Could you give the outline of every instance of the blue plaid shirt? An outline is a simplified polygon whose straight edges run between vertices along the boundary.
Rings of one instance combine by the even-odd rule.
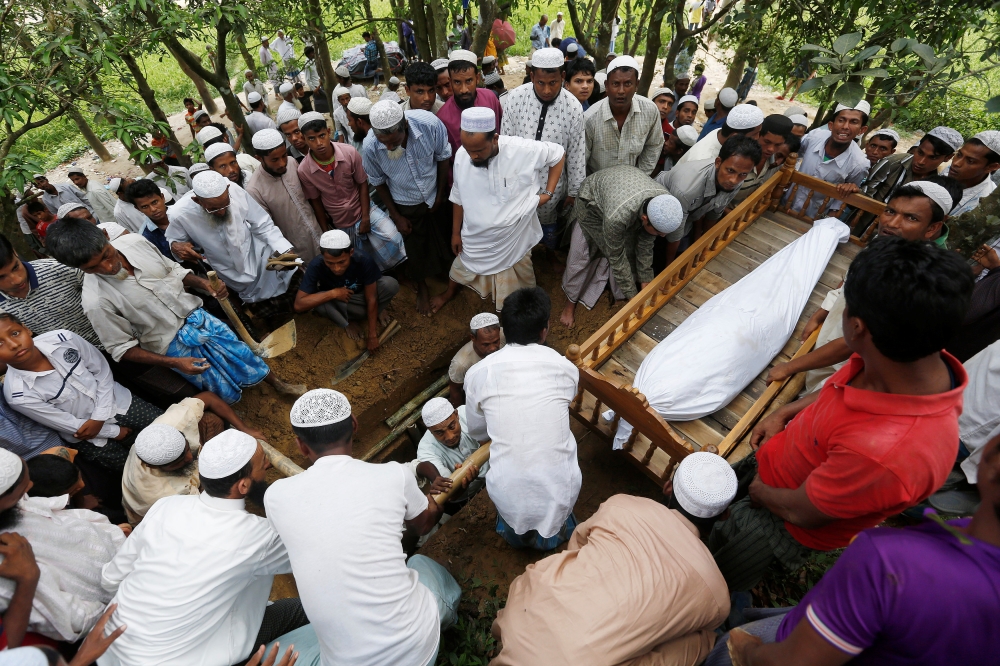
[[[373,40],[367,42],[364,48],[364,53],[368,63],[371,66],[376,66],[378,61],[378,49],[375,41]]]
[[[25,459],[30,459],[51,448],[65,445],[57,433],[53,430],[32,420],[26,416],[15,411],[8,405],[2,391],[0,391],[0,446]]]

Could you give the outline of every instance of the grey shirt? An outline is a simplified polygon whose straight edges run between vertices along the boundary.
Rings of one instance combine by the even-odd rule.
[[[717,189],[715,159],[707,159],[679,165],[668,172],[659,174],[655,180],[664,187],[681,203],[684,214],[684,225],[666,237],[668,242],[675,242],[680,240],[690,232],[693,222],[704,217],[711,221],[718,221],[723,215],[726,207],[738,192],[738,189],[731,192]]]

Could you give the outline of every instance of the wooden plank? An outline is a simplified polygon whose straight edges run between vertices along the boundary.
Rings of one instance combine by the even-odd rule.
[[[745,236],[751,240],[744,240],[742,242],[767,255],[772,256],[785,247],[790,241],[778,237],[769,232],[767,228],[763,226],[759,226],[755,223],[740,235],[740,239]]]
[[[786,245],[801,237],[801,234],[795,232],[775,222],[770,220],[765,217],[760,217],[754,225],[759,230],[767,233],[783,241]]]
[[[734,240],[720,256],[733,263],[752,271],[761,265],[769,257]]]
[[[649,337],[657,341],[661,341],[679,325],[670,321],[661,315],[662,311],[668,307],[672,307],[670,302],[639,329]]]
[[[634,381],[635,373],[620,363],[611,356],[599,367],[598,371],[600,374],[612,380],[623,384],[632,385]]]
[[[720,276],[718,273],[708,269],[717,260],[713,260],[708,266],[695,277],[692,283],[703,288],[714,296],[731,286],[732,282]]]
[[[723,441],[725,435],[715,430],[702,420],[697,420],[680,422],[674,421],[669,422],[672,427],[683,435],[692,442],[693,447],[698,450],[710,444],[716,446]]]
[[[731,284],[734,284],[750,273],[752,269],[735,263],[724,258],[721,255],[713,260],[705,269],[709,272],[719,276]]]
[[[620,347],[612,354],[612,358],[616,360],[622,365],[632,371],[633,375],[637,372],[640,365],[647,354],[656,346],[657,342],[645,334],[638,330]]]
[[[701,270],[696,277],[678,293],[675,298],[685,301],[691,305],[696,309],[709,300],[716,293],[706,289],[695,282],[700,277],[705,273]]]

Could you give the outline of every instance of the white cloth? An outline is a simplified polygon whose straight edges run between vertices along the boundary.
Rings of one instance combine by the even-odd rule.
[[[565,153],[563,147],[554,143],[533,141],[517,137],[499,136],[499,151],[486,168],[474,167],[464,146],[457,151],[453,168],[454,182],[450,197],[451,202],[464,206],[461,261],[467,269],[479,275],[492,275],[512,267],[543,238],[537,212],[540,186],[538,172],[556,165]]]
[[[246,97],[252,92],[256,92],[261,95],[262,99],[267,100],[267,93],[263,81],[255,78],[252,82],[248,81],[244,81],[243,86],[243,90]]]
[[[566,23],[565,19],[561,20],[557,20],[552,21],[551,28],[550,39],[563,38]]]
[[[291,37],[278,37],[272,42],[273,47],[287,67],[290,60],[294,59],[295,55],[293,41]]]
[[[114,220],[130,231],[132,233],[141,235],[142,230],[145,226],[148,218],[132,204],[119,199],[115,204],[114,213]]]
[[[271,298],[286,293],[294,271],[266,271],[267,260],[273,252],[287,252],[293,245],[286,240],[264,209],[237,184],[232,183],[229,187],[231,223],[223,224],[193,201],[189,193],[168,209],[169,225],[165,234],[168,243],[191,242],[203,248],[207,260],[231,290],[236,291],[244,302],[251,303]]]
[[[715,129],[700,140],[693,146],[674,164],[674,168],[691,161],[697,161],[717,158],[720,154],[722,145],[719,141],[719,129]]]
[[[251,131],[251,137],[258,132],[264,129],[277,129],[277,127],[273,120],[268,116],[258,111],[253,111],[245,116],[245,119]]]
[[[21,519],[13,530],[29,541],[40,571],[27,630],[61,641],[74,642],[84,637],[103,613],[112,596],[101,588],[101,568],[110,561],[125,539],[123,532],[103,515],[87,510],[65,508],[69,498],[64,496],[49,498],[24,496],[17,505],[21,512]],[[15,590],[15,582],[0,576],[0,606],[7,608]]]
[[[81,441],[72,436],[88,420],[105,421],[96,436],[87,440],[100,448],[120,433],[120,427],[116,424],[115,415],[127,413],[133,398],[129,390],[114,381],[109,364],[96,348],[77,334],[61,329],[39,335],[34,338],[35,347],[49,360],[54,369],[42,372],[31,372],[8,367],[3,387],[4,397],[13,409],[37,422],[56,430],[64,440],[71,442]]]
[[[977,472],[983,449],[987,443],[1000,432],[1000,403],[996,400],[1000,390],[1000,340],[985,348],[966,362],[964,366],[969,378],[967,386],[963,394],[963,409],[958,421],[960,439],[971,454],[961,463],[961,467],[969,483],[977,484]]]
[[[466,406],[462,405],[457,408],[459,421],[462,432],[460,440],[456,447],[451,448],[439,442],[430,430],[426,430],[418,445],[417,462],[428,462],[434,465],[440,475],[448,477],[473,453],[480,447],[480,443],[469,434],[466,415]],[[489,469],[489,461],[480,468],[480,477],[485,476]]]
[[[963,189],[962,197],[958,205],[953,208],[950,213],[950,217],[955,217],[963,213],[973,210],[978,206],[981,199],[991,194],[998,187],[988,176],[980,184],[967,188]]]
[[[354,133],[350,126],[347,111],[339,102],[335,102],[335,107],[332,116],[334,123],[334,128],[337,133],[345,136],[348,143],[354,143]]]
[[[580,371],[567,359],[551,348],[535,344],[519,345],[508,342],[503,348],[481,360],[465,373],[466,411],[470,435],[478,441],[492,440],[490,470],[486,477],[488,494],[507,524],[519,535],[535,529],[545,539],[558,533],[575,505],[580,490],[582,477],[577,458],[577,444],[569,425],[569,405],[576,395]]]
[[[668,421],[687,421],[700,418],[725,406],[768,365],[788,341],[813,289],[839,243],[848,240],[850,229],[835,218],[825,218],[815,222],[809,231],[774,255],[745,277],[705,303],[662,341],[644,358],[633,383],[646,397],[650,405]],[[615,437],[614,448],[619,450],[631,434],[632,426],[622,419]]]
[[[111,562],[104,566],[101,583],[105,590],[115,594],[113,602],[119,604],[108,626],[129,625],[127,630],[98,662],[102,666],[119,666],[145,664],[164,666],[228,666],[248,657],[253,650],[275,574],[291,572],[288,556],[281,540],[265,519],[246,512],[244,499],[219,499],[204,494],[165,497],[155,503]]]
[[[95,216],[99,222],[112,222],[116,219],[115,212],[115,205],[117,200],[106,187],[103,183],[94,178],[88,178],[86,190],[81,196],[89,203]]]
[[[418,488],[414,475],[401,463],[370,464],[344,456],[324,456],[300,475],[275,481],[265,495],[266,516],[287,547],[303,606],[320,643],[324,664],[342,666],[423,666],[429,662],[438,645],[440,628],[437,602],[429,589],[418,582],[417,572],[407,568],[400,540],[403,523],[420,515],[428,507],[428,499]]]

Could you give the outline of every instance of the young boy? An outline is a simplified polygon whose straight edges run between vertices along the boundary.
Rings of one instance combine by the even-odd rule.
[[[195,119],[195,113],[202,107],[194,105],[196,104],[192,98],[184,98],[183,103],[186,111],[185,112],[184,119],[190,129],[192,136],[192,141],[196,141],[196,134],[199,128]]]
[[[79,469],[69,460],[59,455],[49,454],[42,454],[30,459],[26,462],[33,485],[28,491],[28,495],[34,497],[59,497],[67,494],[71,499],[85,489],[85,483]]]
[[[464,405],[456,409],[447,398],[435,397],[423,405],[421,416],[427,429],[418,445],[416,471],[418,476],[426,478],[430,483],[429,491],[432,495],[444,492],[452,486],[450,475],[464,464],[465,460],[480,447],[480,443],[468,434]],[[482,487],[483,483],[478,477],[486,474],[489,465],[487,461],[482,468],[473,467],[471,473],[463,479],[464,492],[453,497],[449,504],[463,504]],[[446,506],[446,513],[454,513],[460,506]]]

